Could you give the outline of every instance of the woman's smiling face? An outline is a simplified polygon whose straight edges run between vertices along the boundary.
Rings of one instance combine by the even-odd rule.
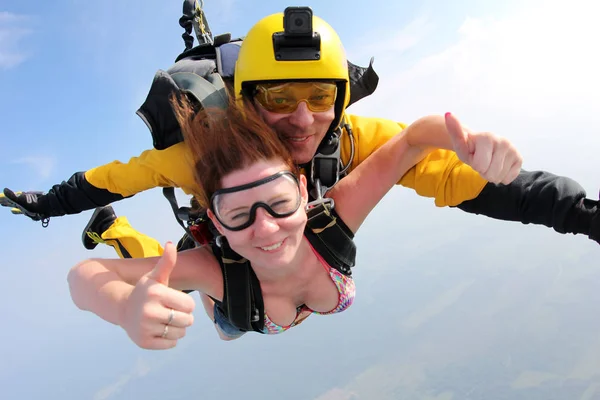
[[[230,173],[223,177],[221,188],[228,189],[250,184],[275,175],[273,179],[259,185],[216,196],[209,215],[219,232],[226,237],[232,250],[249,260],[255,267],[270,268],[279,268],[290,264],[295,257],[302,240],[307,219],[305,208],[308,197],[305,178],[302,174],[297,181],[286,174],[276,176],[282,171],[289,171],[289,167],[282,160],[262,160],[253,163],[247,167]],[[255,212],[253,224],[241,230],[232,230],[223,225],[233,226],[241,224],[251,218]],[[252,206],[258,203],[262,203],[271,208],[274,213],[287,216],[281,217],[272,216],[263,206],[256,207],[253,212]]]

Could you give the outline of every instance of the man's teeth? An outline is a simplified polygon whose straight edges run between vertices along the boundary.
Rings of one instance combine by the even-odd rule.
[[[296,142],[302,142],[307,140],[309,138],[307,137],[288,137],[289,140]]]
[[[282,245],[283,242],[278,242],[280,243],[277,243],[267,247],[259,247],[263,250],[266,251],[270,251],[274,250],[278,248]]]

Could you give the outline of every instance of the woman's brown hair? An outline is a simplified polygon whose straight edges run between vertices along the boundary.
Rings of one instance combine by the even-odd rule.
[[[264,160],[281,159],[293,172],[297,173],[297,168],[290,153],[275,131],[265,123],[252,103],[247,100],[240,106],[230,99],[227,109],[211,108],[197,111],[198,106],[190,101],[187,97],[183,96],[178,98],[172,98],[172,104],[183,134],[184,140],[189,149],[193,164],[195,180],[202,192],[195,194],[201,206],[208,207],[210,198],[215,191],[221,188],[222,178],[231,172],[242,169],[257,161]]]

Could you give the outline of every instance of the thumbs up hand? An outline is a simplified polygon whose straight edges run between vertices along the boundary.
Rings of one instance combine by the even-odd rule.
[[[126,301],[121,324],[134,343],[145,349],[168,349],[176,346],[178,340],[185,336],[186,328],[193,324],[193,317],[192,313],[195,307],[195,303],[192,297],[180,291],[168,287],[170,276],[176,264],[177,254],[175,246],[170,242],[165,245],[164,252],[154,269],[140,279]]]
[[[522,163],[522,158],[520,154],[512,144],[507,139],[496,136],[488,132],[472,132],[463,126],[455,116],[450,113],[446,113],[445,117],[446,127],[450,135],[454,150],[462,161],[470,166],[489,182],[507,184],[511,183],[518,175],[521,169]]]

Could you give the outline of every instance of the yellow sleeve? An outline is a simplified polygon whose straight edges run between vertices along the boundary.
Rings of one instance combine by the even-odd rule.
[[[187,194],[197,193],[197,187],[194,182],[193,167],[189,161],[187,149],[184,143],[180,143],[163,150],[146,150],[137,157],[133,157],[126,163],[116,161],[85,171],[85,178],[91,185],[126,197],[156,187],[167,187],[172,186],[181,188]]]
[[[406,173],[398,183],[403,186],[414,189],[418,195],[435,199],[436,207],[455,206],[465,201],[477,197],[485,185],[488,182],[469,166],[460,161],[454,152],[440,149],[434,151]],[[354,168],[369,156],[378,148],[404,129],[408,125],[385,119],[346,115],[352,130],[355,143],[355,153],[351,168]],[[350,143],[347,133],[342,138],[342,160],[346,163],[350,156]]]

